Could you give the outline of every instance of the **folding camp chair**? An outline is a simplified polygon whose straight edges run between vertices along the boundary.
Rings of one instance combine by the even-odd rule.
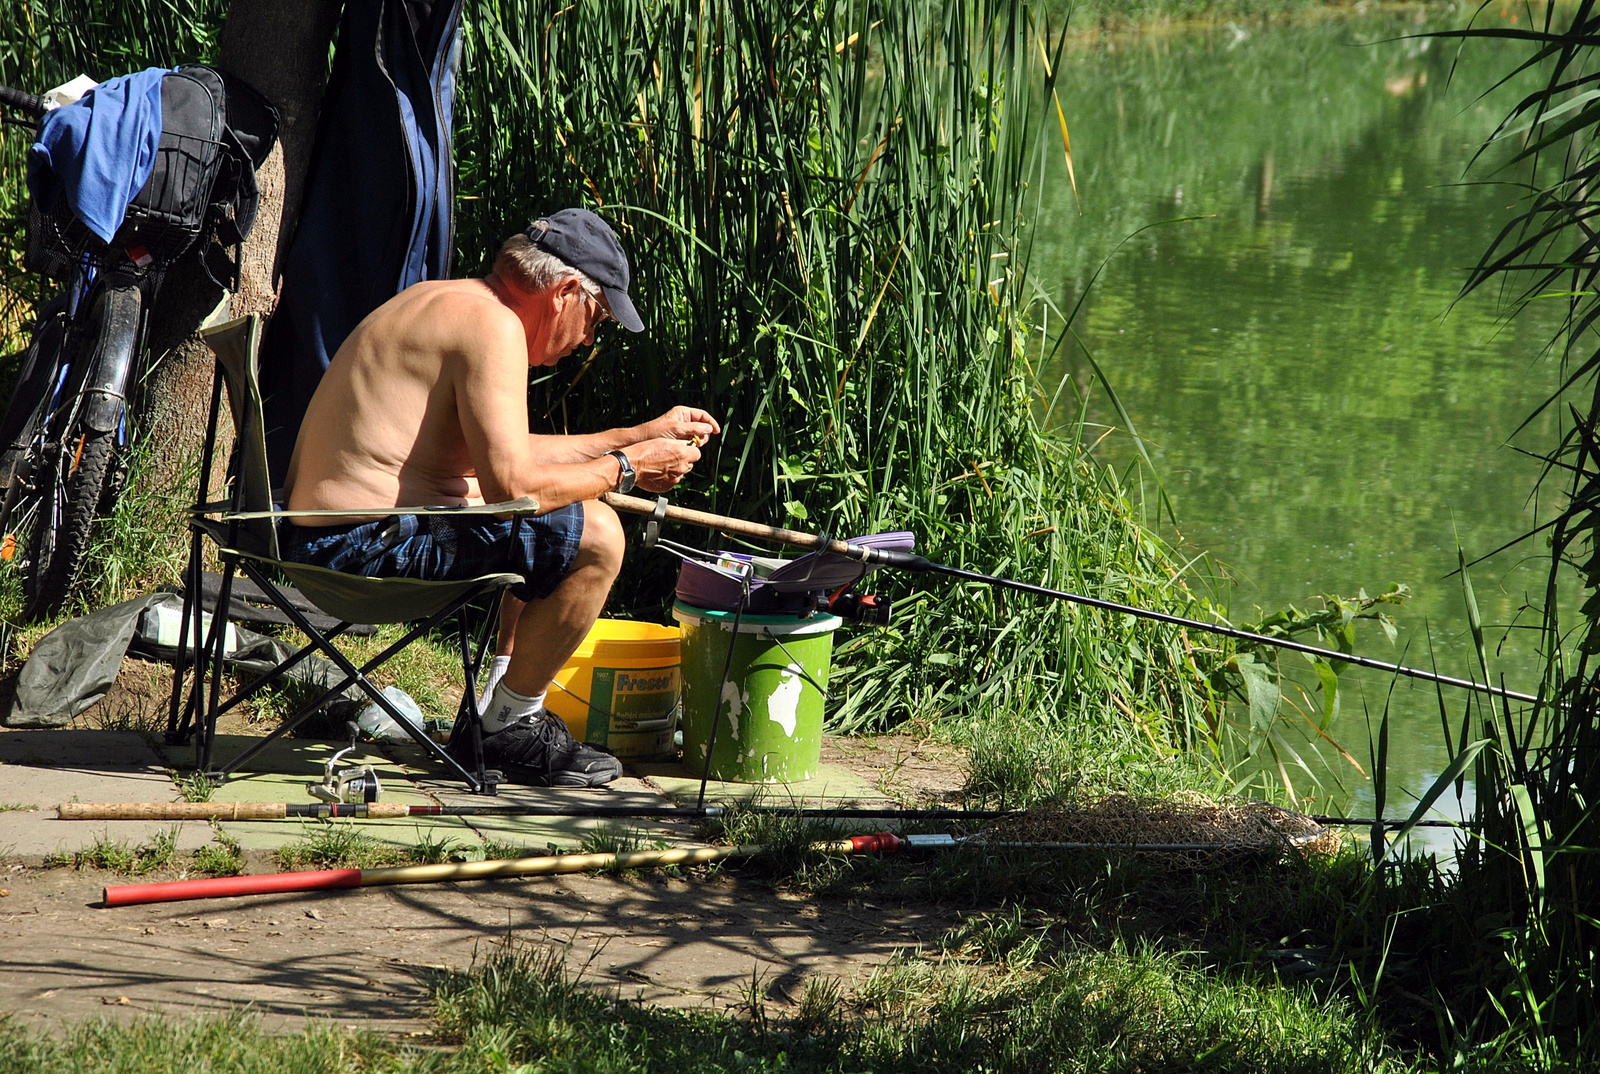
[[[320,707],[355,685],[472,791],[493,794],[501,775],[484,768],[475,681],[497,623],[497,601],[484,602],[479,630],[472,631],[473,604],[522,581],[517,574],[498,573],[460,581],[360,577],[280,559],[276,521],[286,513],[275,505],[267,465],[257,355],[261,332],[261,318],[253,314],[202,331],[217,360],[197,502],[190,512],[191,547],[186,577],[182,640],[174,673],[167,737],[175,745],[195,736],[196,768],[214,780],[224,780],[272,741],[292,731]],[[464,691],[454,734],[468,733],[475,771],[469,771],[406,717],[367,678],[373,670],[453,616],[463,669]],[[214,541],[224,567],[216,608],[228,608],[235,574],[242,571],[311,641],[227,700],[221,699],[226,613],[216,614],[206,632],[200,606],[203,540]],[[341,670],[345,678],[299,709],[272,732],[224,765],[212,764],[217,718],[275,681],[312,654],[323,655]],[[332,644],[355,623],[414,623],[398,640],[358,668]],[[227,499],[210,501],[210,481],[224,385],[235,430]],[[406,508],[406,514],[538,514],[538,504],[526,498],[511,503],[457,508]],[[286,577],[307,600],[340,622],[333,629],[320,632],[279,588],[273,576]],[[353,508],[347,512],[309,512],[344,517],[385,516],[395,510]],[[183,685],[191,659],[195,667],[186,699]]]

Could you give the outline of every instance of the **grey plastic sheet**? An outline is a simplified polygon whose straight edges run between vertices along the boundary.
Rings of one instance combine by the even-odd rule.
[[[61,727],[102,699],[113,687],[126,654],[172,663],[178,654],[177,647],[157,645],[138,635],[139,619],[144,612],[164,602],[181,611],[181,598],[171,593],[145,595],[65,622],[41,639],[18,676],[15,694],[0,723],[12,728],[48,728]],[[238,648],[224,661],[246,683],[267,673],[298,650],[280,639],[237,628]],[[323,691],[339,683],[345,676],[330,660],[312,655],[288,671],[284,677]],[[365,697],[352,685],[335,697],[334,702]]]

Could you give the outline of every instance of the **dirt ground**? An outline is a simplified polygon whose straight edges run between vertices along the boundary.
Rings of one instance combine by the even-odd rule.
[[[766,885],[725,874],[686,880],[657,875],[560,878],[383,888],[97,909],[102,885],[119,879],[96,871],[12,868],[0,881],[0,1009],[43,1029],[88,1016],[218,1011],[245,1003],[273,1025],[292,1026],[309,1015],[402,1037],[427,1034],[428,976],[441,969],[462,969],[510,937],[563,948],[570,968],[588,982],[626,998],[688,1006],[736,1007],[754,984],[774,1004],[798,1002],[812,973],[855,981],[901,949],[936,938],[964,916],[954,907],[896,906],[775,894]]]

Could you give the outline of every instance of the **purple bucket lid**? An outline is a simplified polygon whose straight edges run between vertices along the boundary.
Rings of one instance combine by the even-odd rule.
[[[809,553],[786,562],[724,552],[720,556],[771,568],[766,575],[752,578],[751,594],[763,589],[777,593],[836,590],[859,580],[867,571],[862,564],[839,556],[821,553]],[[676,590],[677,597],[686,604],[710,610],[731,610],[737,607],[742,587],[733,572],[686,559],[681,567]],[[850,539],[848,543],[883,549],[910,551],[915,547],[915,536],[909,531],[894,531]]]
[[[692,606],[713,610],[722,610],[736,607],[742,590],[741,583],[729,572],[716,569],[695,560],[683,560],[675,592],[678,599]],[[736,554],[722,553],[724,557],[734,558]],[[737,556],[748,561],[751,557]]]

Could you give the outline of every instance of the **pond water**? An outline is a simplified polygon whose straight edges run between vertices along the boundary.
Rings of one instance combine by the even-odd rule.
[[[1177,516],[1162,527],[1187,553],[1208,552],[1235,623],[1290,605],[1314,607],[1314,593],[1374,593],[1403,581],[1415,596],[1394,614],[1401,631],[1394,647],[1372,626],[1361,635],[1359,652],[1467,676],[1476,670],[1456,562],[1458,539],[1470,560],[1534,528],[1536,465],[1507,442],[1556,385],[1555,362],[1544,355],[1558,312],[1535,304],[1508,324],[1494,294],[1456,300],[1466,272],[1510,215],[1515,196],[1506,186],[1462,183],[1492,176],[1490,164],[1467,165],[1514,99],[1509,92],[1479,96],[1520,57],[1513,47],[1398,38],[1459,23],[1438,12],[1342,18],[1291,26],[1112,37],[1070,51],[1059,89],[1071,131],[1079,191],[1078,206],[1059,166],[1044,181],[1031,271],[1064,311],[1086,292],[1075,327],[1125,406]],[[1350,670],[1334,735],[1369,769],[1368,728],[1391,702],[1388,816],[1408,815],[1414,799],[1448,763],[1437,694],[1428,686],[1383,675]],[[1544,545],[1533,540],[1471,569],[1478,602],[1494,639],[1513,623],[1534,624],[1545,577]],[[1090,420],[1116,428],[1096,450],[1143,485],[1148,512],[1156,501],[1149,473],[1134,465],[1135,447],[1076,346],[1061,349],[1047,382],[1069,374],[1090,396]],[[1371,809],[1371,784],[1324,748],[1319,808]],[[1511,631],[1493,665],[1512,688],[1533,691],[1539,674],[1532,631]],[[1554,420],[1544,416],[1511,441],[1534,451],[1554,442]],[[1465,696],[1445,691],[1452,726],[1461,722]],[[1209,219],[1165,224],[1126,238],[1148,224],[1199,215]]]

